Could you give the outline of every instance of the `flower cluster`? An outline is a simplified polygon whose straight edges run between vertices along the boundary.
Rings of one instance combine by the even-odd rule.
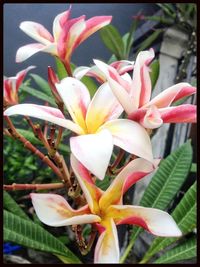
[[[151,99],[150,63],[154,57],[153,49],[140,52],[134,62],[123,60],[114,62],[109,65],[99,60],[94,60],[94,65],[90,67],[83,66],[76,68],[73,73],[70,66],[72,53],[84,40],[97,31],[111,22],[112,16],[100,16],[85,20],[85,16],[70,19],[71,7],[66,11],[56,16],[53,23],[53,36],[41,25],[35,22],[27,21],[21,23],[20,29],[38,42],[21,47],[17,52],[16,61],[21,62],[40,51],[49,53],[59,58],[63,63],[69,76],[59,81],[53,70],[49,68],[49,81],[56,103],[63,102],[71,118],[67,119],[63,111],[59,108],[33,104],[18,104],[17,94],[19,86],[30,67],[22,72],[18,73],[16,77],[6,79],[4,83],[4,100],[7,108],[4,113],[5,116],[20,115],[29,116],[55,124],[72,131],[73,135],[69,140],[71,152],[70,164],[86,200],[87,204],[74,210],[63,197],[56,194],[31,193],[31,198],[36,214],[43,223],[55,227],[70,225],[91,224],[97,229],[100,234],[96,245],[94,263],[118,263],[120,256],[116,225],[125,224],[139,225],[154,235],[173,237],[181,236],[181,232],[172,217],[166,212],[156,209],[130,205],[123,205],[123,194],[135,183],[158,168],[159,160],[153,158],[151,141],[147,130],[160,127],[163,123],[196,122],[196,106],[187,104],[170,107],[172,103],[184,97],[195,93],[197,89],[185,82],[174,85],[164,91],[157,96]],[[95,178],[103,180],[107,172],[114,145],[134,156],[134,159],[124,166],[109,186],[105,192],[95,185]],[[80,79],[85,75],[95,78],[100,85],[94,96],[91,98],[89,91]],[[132,78],[129,73],[133,72]]]

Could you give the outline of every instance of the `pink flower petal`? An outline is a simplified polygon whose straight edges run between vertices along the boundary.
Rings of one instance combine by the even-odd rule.
[[[127,205],[114,205],[109,208],[108,212],[109,216],[112,216],[114,220],[118,225],[121,224],[129,224],[138,225],[142,227],[151,233],[158,236],[169,237],[180,237],[182,234],[176,223],[172,217],[168,213],[158,209]]]
[[[134,184],[139,180],[151,172],[155,170],[153,164],[146,160],[139,158],[130,162],[116,177],[108,188],[104,193],[100,199],[99,204],[99,205],[101,209],[105,209],[111,205],[113,204],[117,204],[122,202],[122,198],[123,194],[124,193]]]
[[[46,28],[42,25],[38,23],[30,21],[25,21],[21,23],[19,27],[20,27],[20,29],[35,40],[44,45],[48,45],[55,41],[54,40],[52,36]]]
[[[101,180],[104,179],[105,174],[109,163],[113,148],[113,143],[112,136],[108,130],[104,130],[100,132],[95,134],[91,134],[74,137],[70,138],[70,147],[72,152],[77,159],[90,171],[98,178]]]
[[[71,154],[70,160],[72,168],[76,176],[79,183],[86,198],[88,204],[90,208],[91,212],[96,214],[99,213],[99,207],[98,202],[101,195],[102,194],[98,187],[96,187],[94,183],[88,170],[77,160],[73,154]]]
[[[143,106],[144,107],[148,107],[152,105],[154,105],[158,108],[164,108],[170,106],[176,99],[176,101],[181,98],[187,96],[196,92],[195,88],[190,85],[191,84],[185,83],[179,83],[177,84],[172,86],[168,88],[159,94],[150,101],[150,102]]]
[[[20,104],[11,107],[5,110],[4,115],[8,116],[17,115],[22,115],[29,116],[40,119],[45,120],[63,127],[68,129],[78,134],[82,134],[83,132],[81,128],[77,125],[72,122],[72,121],[64,119],[64,117],[61,111],[55,108],[48,107],[39,105],[29,104]]]
[[[59,38],[61,32],[64,27],[69,19],[71,11],[71,5],[70,8],[66,11],[61,13],[56,16],[53,22],[53,32],[54,40],[57,42]]]
[[[145,128],[150,129],[154,129],[160,127],[163,123],[163,121],[160,114],[159,109],[156,108],[156,106],[151,106],[147,111],[143,118],[140,120],[140,124],[144,126]]]
[[[138,55],[135,62],[133,75],[132,88],[132,93],[133,101],[135,104],[137,108],[143,105],[149,101],[150,100],[151,92],[151,82],[149,74],[149,70],[148,65],[154,57],[155,56],[153,48],[148,51],[141,51]]]
[[[196,118],[197,114],[196,107],[195,105],[187,104],[183,104],[183,105],[171,107],[160,109],[159,110],[162,119],[164,123],[196,123]]]
[[[25,69],[17,73],[16,76],[17,80],[16,85],[16,90],[18,90],[25,77],[25,76],[29,70],[33,69],[36,67],[34,66],[30,66]]]
[[[43,194],[31,193],[30,195],[36,213],[39,219],[45,224],[56,227],[61,226],[71,225],[78,224],[82,224],[98,222],[101,220],[99,216],[91,214],[89,209],[87,205],[78,210],[73,210],[65,199],[59,195],[53,194]]]
[[[137,156],[145,159],[151,162],[153,162],[152,148],[151,143],[149,136],[144,128],[139,124],[130,120],[124,119],[116,119],[118,120],[114,120],[106,122],[100,129],[108,129],[111,133],[113,137],[114,144],[120,147],[126,151]]]
[[[91,35],[97,31],[110,23],[112,19],[112,16],[96,16],[91,18],[86,21],[86,27],[84,31],[80,34],[79,38],[78,38],[76,43],[74,49],[79,45]]]
[[[107,223],[106,225],[106,229],[100,236],[98,240],[96,245],[94,259],[94,263],[119,263],[120,252],[119,251],[119,244],[118,239],[116,226],[111,218]]]
[[[71,77],[68,77],[63,79],[60,83],[55,84],[56,87],[59,94],[67,108],[74,122],[80,126],[85,132],[87,132],[87,128],[85,123],[85,119],[88,106],[90,102],[90,95],[88,90],[84,84],[80,81],[76,79]]]
[[[120,74],[118,75],[123,75],[125,73],[133,70],[134,61],[133,63],[133,61],[123,60],[119,60],[121,61],[116,61],[110,64],[110,66],[114,67],[117,71]]]
[[[89,133],[95,133],[101,125],[107,121],[118,118],[122,113],[123,112],[123,108],[122,107],[115,96],[113,95],[112,91],[109,86],[108,83],[103,83],[105,84],[101,85],[95,94],[88,108],[86,119],[87,128]]]

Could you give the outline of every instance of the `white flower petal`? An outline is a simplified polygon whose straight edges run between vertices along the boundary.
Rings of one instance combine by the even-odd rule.
[[[39,219],[45,224],[56,227],[61,226],[71,225],[78,224],[82,224],[98,222],[101,220],[99,216],[91,214],[88,214],[89,210],[87,206],[85,206],[81,209],[76,211],[71,208],[68,203],[64,198],[59,195],[53,194],[42,194],[32,193],[30,194],[35,211]]]
[[[62,113],[59,109],[48,107],[40,105],[28,104],[20,104],[11,107],[5,110],[4,115],[8,116],[17,115],[22,115],[29,116],[40,119],[45,120],[63,127],[68,129],[78,134],[83,134],[83,130],[76,124],[69,120],[65,119]]]
[[[97,242],[97,244],[95,250],[94,263],[119,263],[120,254],[119,249],[119,245],[117,231],[116,227],[112,219],[111,219],[108,224],[106,229],[100,236]]]
[[[151,142],[149,136],[144,128],[139,124],[133,121],[125,119],[116,119],[118,120],[114,120],[106,122],[100,129],[108,129],[111,133],[113,136],[114,144],[120,147],[126,151],[130,153],[145,159],[151,162],[153,162],[153,158]]]
[[[104,130],[96,134],[92,134],[84,135],[76,137],[71,137],[70,140],[70,147],[72,152],[79,161],[90,171],[101,180],[104,179],[105,174],[109,163],[113,148],[113,141],[112,136],[108,130]]]

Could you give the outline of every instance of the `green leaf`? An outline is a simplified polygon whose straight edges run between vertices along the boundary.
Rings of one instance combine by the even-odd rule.
[[[30,142],[35,145],[42,144],[40,140],[35,137],[34,133],[28,130],[21,129],[17,128],[16,130],[22,135]]]
[[[161,163],[156,173],[153,177],[145,191],[140,202],[139,206],[150,207],[165,210],[180,189],[188,175],[191,166],[192,160],[192,148],[189,140],[188,142],[184,144],[165,159],[161,161]],[[123,262],[127,256],[135,241],[138,236],[143,229],[139,227],[134,227],[131,235],[130,242],[123,256],[122,257],[120,262]]]
[[[129,57],[130,50],[132,46],[134,41],[134,37],[138,24],[138,20],[133,20],[129,33],[126,34],[128,34],[127,38],[125,34],[123,41],[127,41],[126,42],[124,45],[125,49],[125,53],[127,60]]]
[[[197,164],[196,163],[192,163],[191,168],[191,170],[189,171],[196,173],[197,171]]]
[[[61,80],[66,77],[68,76],[68,75],[63,63],[62,62],[59,58],[55,57],[56,66],[56,70],[59,80]]]
[[[35,82],[44,93],[50,97],[52,97],[52,95],[50,87],[47,81],[38,75],[36,74],[30,74],[30,75],[34,80]]]
[[[152,179],[144,193],[144,194],[140,202],[141,206],[157,208],[158,209],[165,210],[180,189],[188,175],[191,166],[192,160],[192,148],[189,140],[188,142],[184,144],[165,159],[161,163],[156,173]]]
[[[159,76],[160,67],[159,60],[155,59],[157,60],[155,60],[151,63],[149,67],[150,67],[151,71],[150,70],[150,75],[152,87],[153,90],[155,86]]]
[[[90,96],[93,97],[96,92],[98,88],[97,85],[90,77],[84,76],[81,80],[86,86],[88,89],[90,93]]]
[[[122,38],[118,30],[112,25],[108,25],[106,26],[100,30],[100,35],[102,40],[108,49],[114,54],[115,54],[118,59],[118,60],[123,59],[124,59],[124,46]]]
[[[150,48],[150,47],[152,44],[158,37],[163,31],[162,29],[156,29],[149,37],[142,42],[139,49],[137,50],[136,55],[141,51],[146,50],[144,49]]]
[[[47,102],[53,106],[56,106],[55,102],[53,98],[54,97],[50,97],[44,93],[38,90],[28,86],[23,85],[19,88],[23,91],[26,92],[31,95],[37,98],[46,102]]]
[[[3,191],[3,205],[6,210],[10,211],[14,214],[15,214],[24,219],[29,220],[31,219],[26,215],[26,214],[21,208],[10,195],[10,194],[5,191]]]
[[[196,226],[196,181],[189,189],[179,203],[171,215],[173,217],[183,234],[186,234],[192,231]],[[159,238],[155,238],[149,249],[146,253],[141,263],[146,263],[151,257],[171,244],[178,240],[178,238],[165,238],[157,237]]]
[[[173,263],[184,260],[188,259],[195,258],[197,254],[196,238],[195,236],[193,237],[176,247],[166,252],[165,254],[161,256],[155,261],[153,262],[158,264],[161,263]]]
[[[3,219],[4,217],[4,227],[3,231],[4,235],[4,241],[8,241],[12,242],[31,248],[59,255],[64,256],[68,263],[80,263],[80,261],[68,248],[64,246],[62,242],[61,242],[51,234],[43,228],[36,224],[31,221],[26,220],[19,217],[9,212],[4,210]]]

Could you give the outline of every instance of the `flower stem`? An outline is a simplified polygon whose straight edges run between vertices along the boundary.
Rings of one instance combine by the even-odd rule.
[[[14,183],[11,185],[3,185],[3,189],[7,191],[24,190],[39,190],[54,189],[63,188],[65,185],[62,183],[58,183],[42,184],[18,184]]]

